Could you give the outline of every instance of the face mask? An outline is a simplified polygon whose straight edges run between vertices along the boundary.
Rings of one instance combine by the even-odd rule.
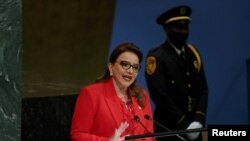
[[[189,34],[188,33],[176,32],[172,31],[168,33],[168,37],[169,41],[173,44],[179,49],[181,49],[186,42]]]

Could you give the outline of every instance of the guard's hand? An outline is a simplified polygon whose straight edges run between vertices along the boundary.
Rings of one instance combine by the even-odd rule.
[[[193,129],[198,128],[202,128],[202,124],[199,122],[195,121],[191,123],[190,124],[187,129]],[[194,140],[199,136],[200,132],[195,132],[193,133],[188,133],[187,136],[189,140]]]
[[[124,122],[122,122],[118,129],[115,129],[115,132],[112,137],[110,137],[109,141],[124,141],[125,140],[125,136],[128,136],[126,135],[121,137],[121,135],[124,131],[129,125],[127,122],[122,123]]]

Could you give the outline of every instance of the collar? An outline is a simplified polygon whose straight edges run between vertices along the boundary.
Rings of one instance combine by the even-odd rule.
[[[184,46],[180,49],[182,50],[179,49],[173,44],[169,41],[168,40],[169,43],[174,49],[179,56],[181,53],[181,52],[185,52],[185,50]]]

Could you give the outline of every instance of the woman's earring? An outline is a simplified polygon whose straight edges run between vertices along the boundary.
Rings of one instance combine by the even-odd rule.
[[[111,77],[113,75],[111,71],[110,74]]]

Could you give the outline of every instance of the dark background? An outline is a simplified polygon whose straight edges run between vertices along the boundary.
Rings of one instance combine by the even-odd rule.
[[[157,25],[155,20],[161,13],[174,6],[184,4],[189,5],[192,9],[192,20],[190,26],[190,34],[188,42],[191,43],[199,49],[202,56],[205,71],[207,76],[209,91],[209,95],[207,119],[207,124],[249,124],[250,120],[249,113],[250,109],[249,102],[250,96],[248,86],[249,71],[247,71],[247,60],[250,59],[250,48],[249,44],[250,34],[250,0],[241,0],[237,1],[233,0],[212,0],[206,1],[188,0],[167,0],[155,1],[151,0],[147,1],[141,0],[127,0],[129,1],[118,0],[116,5],[115,20],[113,26],[111,49],[118,43],[124,41],[131,41],[136,43],[143,51],[145,55],[148,52],[150,48],[160,45],[165,39],[165,34],[161,26]],[[144,65],[138,77],[138,82],[147,88],[146,85],[144,75]]]

